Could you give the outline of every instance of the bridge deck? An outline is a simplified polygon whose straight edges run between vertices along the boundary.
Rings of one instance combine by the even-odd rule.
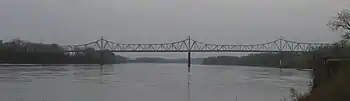
[[[122,44],[114,42],[101,38],[101,39],[86,44],[76,45],[68,45],[64,47],[67,52],[79,52],[82,50],[90,48],[97,51],[106,50],[110,50],[113,52],[188,52],[189,50],[192,52],[305,52],[312,51],[318,48],[326,47],[331,46],[331,44],[325,43],[306,43],[287,40],[283,39],[279,39],[265,43],[258,44],[238,45],[233,45],[225,44],[227,45],[219,44],[208,44],[188,38],[189,39],[181,40],[176,42],[159,44]]]

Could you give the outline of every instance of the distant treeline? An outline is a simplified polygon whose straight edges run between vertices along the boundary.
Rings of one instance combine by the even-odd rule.
[[[97,52],[90,48],[84,49],[83,48],[84,52],[74,53],[70,52],[72,53],[63,52],[64,49],[57,44],[47,44],[37,43],[27,42],[20,40],[13,40],[8,42],[2,43],[0,43],[0,62],[2,63],[23,64],[101,64],[99,63],[109,64],[122,63],[127,62],[127,59],[124,57],[114,55],[112,52],[104,52],[103,54],[103,58],[101,58],[101,53]]]
[[[307,54],[291,53],[293,52],[288,53],[286,52],[284,53],[267,53],[251,54],[247,56],[243,56],[239,57],[235,56],[223,56],[211,57],[204,59],[204,60],[202,64],[207,65],[234,65],[253,66],[258,66],[273,67],[292,68],[307,68],[307,64],[311,57]],[[280,64],[280,60],[282,60],[281,62],[281,66]]]
[[[130,63],[187,63],[188,61],[188,59],[168,59],[157,57],[139,57],[141,58],[131,59],[127,61]],[[203,58],[193,58],[191,61],[192,64],[201,64],[203,60]]]

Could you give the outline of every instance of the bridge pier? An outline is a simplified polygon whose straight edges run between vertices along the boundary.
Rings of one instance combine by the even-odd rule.
[[[283,66],[283,61],[282,61],[284,57],[284,52],[279,52],[279,68],[281,69]]]
[[[282,59],[279,60],[279,65],[282,66]]]
[[[192,48],[191,43],[191,39],[189,35],[188,38],[188,72],[190,76],[191,70],[191,46]]]
[[[191,52],[188,52],[188,73],[192,72],[191,71]]]
[[[104,39],[102,35],[100,40],[101,42],[100,43],[101,57],[100,55],[101,59],[100,65],[102,66],[104,63],[104,55],[103,57],[105,49],[104,43]]]

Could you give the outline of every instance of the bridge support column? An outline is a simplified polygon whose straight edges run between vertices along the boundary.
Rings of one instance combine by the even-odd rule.
[[[280,59],[279,62],[279,66],[282,67],[282,59]]]
[[[188,52],[188,71],[190,74],[191,70],[191,52]]]
[[[105,49],[104,43],[104,39],[102,35],[100,41],[102,42],[100,44],[101,56],[100,55],[101,59],[100,65],[102,66],[104,63],[104,55],[103,57]]]
[[[189,35],[188,40],[188,73],[192,72],[191,71],[191,39]]]
[[[283,62],[284,58],[286,53],[284,52],[280,52],[279,55],[280,55],[279,58],[279,68],[281,69],[282,68],[286,68],[283,66],[285,66]]]

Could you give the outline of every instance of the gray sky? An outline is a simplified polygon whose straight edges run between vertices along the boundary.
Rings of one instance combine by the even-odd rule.
[[[26,40],[54,43],[67,44],[80,44],[97,39],[101,36],[119,43],[159,43],[180,40],[190,36],[197,40],[208,43],[229,44],[243,44],[262,43],[270,40],[274,40],[281,36],[287,39],[310,42],[332,42],[338,40],[341,34],[333,32],[325,25],[331,17],[335,16],[342,8],[350,8],[350,0],[0,0],[0,39],[7,40],[14,38],[20,38]]]

